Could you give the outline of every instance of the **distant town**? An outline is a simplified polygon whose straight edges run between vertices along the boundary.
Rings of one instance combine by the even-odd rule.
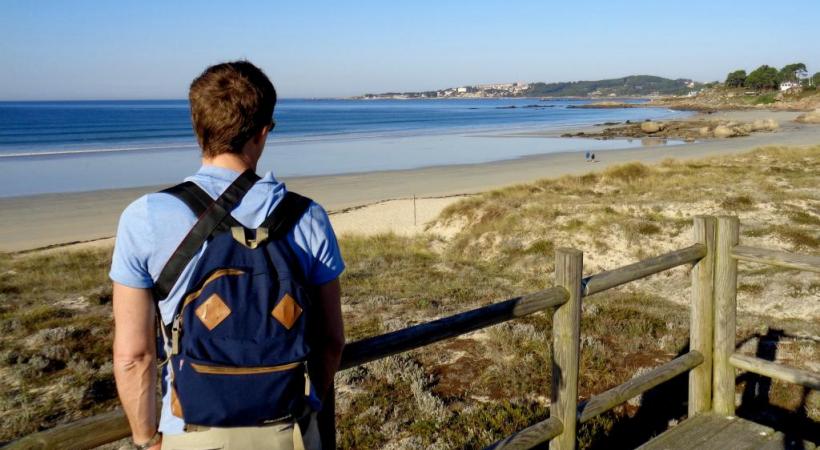
[[[531,83],[525,82],[515,82],[513,83],[498,83],[482,84],[449,88],[431,91],[396,93],[366,94],[360,97],[365,99],[388,98],[400,99],[415,98],[480,98],[503,97],[511,97],[520,96],[529,89]]]

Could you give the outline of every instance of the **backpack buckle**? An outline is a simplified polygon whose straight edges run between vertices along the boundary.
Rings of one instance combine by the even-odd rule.
[[[171,351],[171,355],[175,355],[179,353],[180,329],[181,316],[179,315],[173,320],[171,341],[172,341]]]
[[[269,236],[268,228],[264,227],[260,227],[255,230],[255,235],[252,239],[247,236],[247,229],[243,227],[231,227],[231,232],[234,239],[236,241],[250,249],[254,249],[267,240]]]

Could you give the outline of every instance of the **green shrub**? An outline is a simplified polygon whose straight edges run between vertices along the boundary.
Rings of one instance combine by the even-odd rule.
[[[736,70],[736,71],[729,73],[725,82],[726,87],[743,87],[747,78],[747,74],[745,70]]]
[[[756,98],[753,103],[756,104],[771,104],[776,102],[775,96],[772,94],[764,94],[766,95],[761,95]]]
[[[766,65],[762,65],[748,75],[745,81],[745,86],[754,89],[776,89],[779,84],[779,73],[777,69]]]

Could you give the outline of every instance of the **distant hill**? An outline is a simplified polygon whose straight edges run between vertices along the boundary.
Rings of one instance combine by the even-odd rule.
[[[377,94],[366,94],[355,98],[374,99],[452,98],[530,97],[615,97],[660,95],[664,96],[686,94],[704,86],[687,79],[670,79],[647,75],[634,75],[621,78],[593,81],[583,81],[548,83],[538,82],[528,83],[524,82],[485,84],[447,88],[435,91],[413,92],[392,92]]]
[[[545,83],[541,82],[531,83],[528,88],[523,92],[521,96],[534,97],[538,96],[551,97],[563,97],[576,96],[580,97],[593,96],[646,96],[655,94],[660,95],[678,95],[685,94],[692,90],[700,87],[700,83],[696,83],[686,79],[669,79],[657,76],[643,75],[636,75],[619,78],[594,81],[561,82],[555,83]]]

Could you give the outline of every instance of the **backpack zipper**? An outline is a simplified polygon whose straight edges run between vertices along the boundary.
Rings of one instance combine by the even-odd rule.
[[[220,366],[206,365],[194,363],[190,363],[191,368],[198,373],[216,375],[247,375],[271,373],[290,370],[298,367],[303,364],[302,361],[288,364],[273,366],[242,367],[228,366]]]
[[[175,355],[179,353],[180,332],[182,325],[182,315],[184,310],[187,306],[198,298],[207,285],[219,278],[228,275],[238,276],[247,273],[243,270],[234,268],[227,268],[214,271],[202,284],[199,289],[186,295],[181,301],[181,305],[172,323],[172,347],[171,354]]]
[[[215,270],[202,284],[202,286],[197,290],[186,295],[182,303],[182,307],[180,313],[180,315],[186,306],[198,298],[207,285],[216,280],[224,276],[231,275],[235,276],[245,274],[246,272],[240,269],[231,268]]]

